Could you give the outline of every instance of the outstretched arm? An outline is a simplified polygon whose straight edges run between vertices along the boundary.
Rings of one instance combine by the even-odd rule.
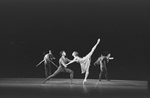
[[[66,67],[70,64],[74,62],[74,59],[68,63],[66,65],[62,60],[61,58],[59,61],[59,65],[64,65],[62,66]]]
[[[107,62],[110,62],[108,61],[114,59],[114,57],[110,57],[111,54],[108,54],[106,58],[107,58]]]
[[[51,63],[57,67],[59,67],[57,65],[50,60]]]
[[[47,55],[48,54],[46,54],[41,62],[35,66],[37,67],[43,62],[45,61],[46,63]]]
[[[107,59],[114,59],[114,57],[109,57],[111,56],[110,52],[107,56]]]
[[[101,64],[99,63],[103,60],[102,59],[100,56],[94,64],[95,66],[99,64]]]
[[[109,57],[110,60],[111,58],[111,60],[115,58],[113,57]]]
[[[100,60],[100,57],[99,57],[94,64],[96,66],[97,65],[99,60]]]
[[[44,58],[41,62],[36,65],[37,68],[44,60]]]
[[[72,63],[77,61],[75,57],[73,60],[66,64],[66,66],[67,66]]]
[[[94,64],[96,66],[98,62],[97,60]]]
[[[108,59],[112,58],[110,56],[112,55],[110,53],[105,57]]]
[[[92,49],[88,54],[90,56],[91,56],[96,48],[100,41],[100,37],[97,41],[97,42]]]

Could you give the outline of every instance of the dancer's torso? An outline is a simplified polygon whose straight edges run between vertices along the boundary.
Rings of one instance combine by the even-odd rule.
[[[59,61],[60,67],[65,68],[65,67],[62,63],[62,61],[65,65],[66,64],[69,62],[68,59],[61,57]]]
[[[98,62],[100,62],[100,67],[102,68],[106,68],[107,58],[104,58]]]
[[[45,62],[46,61],[49,61],[53,59],[51,58],[55,57],[51,54],[46,54],[44,57]]]

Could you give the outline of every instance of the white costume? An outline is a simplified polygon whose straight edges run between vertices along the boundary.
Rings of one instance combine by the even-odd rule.
[[[81,69],[82,74],[86,72],[87,71],[88,71],[90,65],[91,59],[91,55],[86,55],[86,56],[82,58],[78,58],[78,62],[80,63]]]

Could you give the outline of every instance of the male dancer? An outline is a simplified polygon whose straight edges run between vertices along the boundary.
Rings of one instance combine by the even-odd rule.
[[[68,65],[74,62],[76,62],[80,63],[82,74],[85,73],[85,77],[83,81],[83,85],[87,80],[87,78],[89,74],[89,69],[91,61],[91,57],[93,53],[100,41],[100,39],[98,39],[97,42],[92,49],[86,56],[82,57],[82,58],[78,56],[78,52],[75,52],[75,50],[72,54],[72,56],[75,58],[66,65]]]
[[[109,56],[112,55],[110,53],[106,56],[101,55],[94,64],[96,67],[96,65],[100,65],[100,72],[99,77],[99,81],[101,81],[101,77],[103,72],[105,73],[105,78],[106,76],[107,81],[110,81],[108,77],[108,71],[107,73],[106,63],[108,63],[110,59],[112,59],[114,58]]]
[[[69,59],[65,57],[66,55],[65,51],[62,51],[61,53],[60,51],[61,57],[59,60],[59,66],[57,70],[51,75],[45,79],[43,83],[45,83],[45,82],[59,73],[62,72],[70,73],[70,74],[71,84],[72,82],[74,72],[70,69],[66,67],[68,66],[66,64],[71,61]]]
[[[48,51],[50,52],[45,55],[43,60],[37,65],[36,64],[36,68],[38,66],[43,62],[44,62],[45,76],[48,77],[50,74],[51,76],[51,63],[57,67],[57,65],[52,62],[53,58],[54,60],[55,58],[52,54],[51,50]]]

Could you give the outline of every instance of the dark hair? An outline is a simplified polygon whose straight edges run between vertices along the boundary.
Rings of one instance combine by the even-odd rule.
[[[103,56],[107,56],[109,53],[110,52],[106,51],[102,53]]]
[[[62,53],[66,51],[61,51],[60,54],[62,57]]]
[[[73,51],[76,53],[74,54],[78,56],[78,52],[77,51]]]

